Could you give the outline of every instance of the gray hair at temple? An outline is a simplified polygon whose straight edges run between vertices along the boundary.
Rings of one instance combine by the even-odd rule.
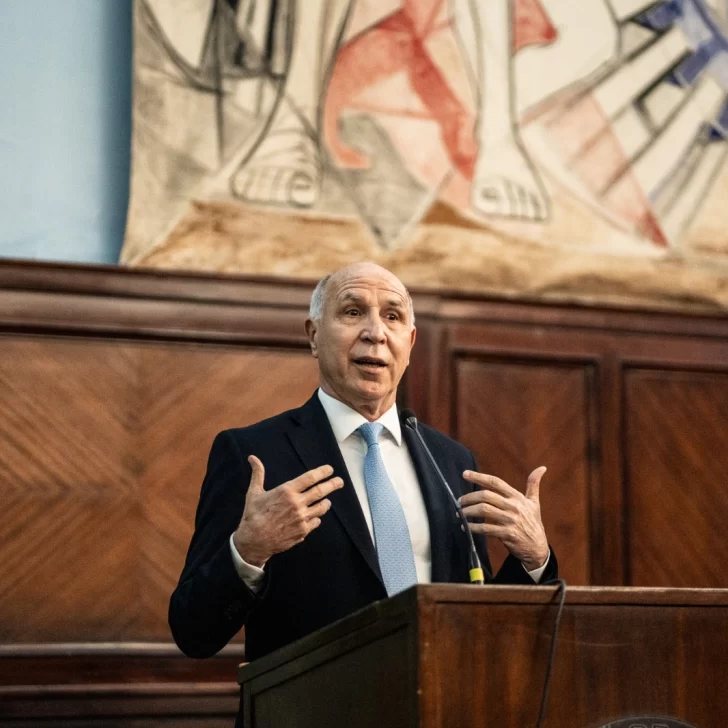
[[[328,283],[334,274],[330,273],[319,280],[312,294],[309,309],[309,318],[314,321],[320,321],[323,311]],[[410,314],[410,327],[414,329],[415,321],[415,316],[412,297],[405,286]]]

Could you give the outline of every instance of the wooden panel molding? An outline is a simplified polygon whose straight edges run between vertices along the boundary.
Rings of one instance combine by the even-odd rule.
[[[317,386],[316,362],[309,356],[303,326],[313,282],[97,267],[0,261],[0,596],[0,679],[22,674],[22,683],[7,684],[0,696],[0,725],[31,725],[51,725],[53,712],[75,705],[59,722],[64,725],[155,725],[184,714],[176,725],[229,725],[236,698],[203,663],[178,658],[186,674],[140,659],[141,681],[131,662],[115,674],[113,654],[130,642],[169,642],[166,615],[168,597],[180,572],[211,440],[220,429],[248,424],[303,402]],[[499,299],[445,291],[413,290],[419,336],[399,398],[424,421],[462,440],[476,453],[482,468],[521,485],[529,469],[543,462],[550,468],[542,487],[543,513],[567,581],[577,584],[727,586],[722,564],[728,560],[721,527],[728,517],[724,474],[728,468],[723,440],[728,420],[728,316],[724,313],[652,311]],[[46,649],[69,642],[107,645],[93,656],[101,678],[73,683],[74,671],[87,676],[88,657],[56,653],[57,677],[50,678]],[[33,710],[29,691],[42,685],[47,701]],[[208,712],[201,718],[181,707],[196,702]],[[92,718],[94,704],[108,712]]]
[[[0,645],[0,726],[81,726],[88,728],[107,726],[130,728],[145,726],[179,725],[200,728],[232,725],[239,704],[239,693],[235,680],[236,670],[243,656],[241,647],[228,647],[215,657],[203,662],[188,660],[171,644],[98,643],[94,644],[60,644]]]
[[[538,364],[528,364],[463,357],[454,360],[455,392],[453,403],[455,409],[453,435],[473,450],[481,471],[497,475],[523,492],[529,472],[542,464],[549,469],[542,482],[542,513],[550,540],[557,553],[567,555],[561,572],[569,583],[590,584],[589,524],[590,484],[589,454],[598,436],[588,407],[593,400],[594,372],[590,367]],[[496,540],[490,547],[494,565],[505,557],[505,550]]]
[[[728,455],[725,439],[728,428],[728,373],[681,372],[627,369],[625,390],[626,464],[629,497],[625,514],[624,535],[627,546],[629,583],[634,585],[728,587],[728,574],[723,566],[728,560],[728,540],[724,529],[728,519],[728,490],[726,486]]]

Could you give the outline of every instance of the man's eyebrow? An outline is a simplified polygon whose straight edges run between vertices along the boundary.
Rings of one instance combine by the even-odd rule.
[[[342,295],[340,299],[340,303],[348,303],[352,302],[359,303],[363,302],[365,298],[357,294],[347,292]],[[406,304],[404,300],[399,298],[389,298],[387,301],[387,305],[394,308],[399,308],[403,309],[406,308]]]

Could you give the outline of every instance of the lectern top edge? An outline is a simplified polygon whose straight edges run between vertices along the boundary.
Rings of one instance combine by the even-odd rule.
[[[728,606],[728,589],[671,588],[651,587],[577,586],[571,587],[567,586],[566,604],[623,605],[656,605],[667,606],[694,605],[711,606]],[[488,585],[484,586],[440,584],[414,586],[420,599],[430,602],[469,603],[538,604],[552,601],[556,586],[539,586],[517,587],[505,585]]]
[[[415,586],[392,598],[376,602],[295,642],[240,668],[238,676],[239,682],[243,682],[290,662],[314,650],[326,649],[343,638],[354,639],[354,634],[364,635],[395,630],[412,619],[418,611],[444,605],[510,605],[519,606],[556,603],[554,586],[538,586],[518,587],[503,585],[471,585],[431,584]],[[567,587],[566,608],[581,605],[594,608],[620,606],[677,606],[728,607],[728,589],[691,589],[623,587]]]

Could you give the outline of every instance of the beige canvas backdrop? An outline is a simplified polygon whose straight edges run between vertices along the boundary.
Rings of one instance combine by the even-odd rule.
[[[241,0],[237,4],[212,0],[136,0],[133,168],[129,221],[121,262],[128,265],[315,278],[347,262],[371,258],[396,271],[407,284],[519,296],[663,306],[728,307],[728,149],[723,132],[727,96],[723,88],[722,5],[685,0],[672,15],[642,0],[493,0],[488,2],[363,0]]]

